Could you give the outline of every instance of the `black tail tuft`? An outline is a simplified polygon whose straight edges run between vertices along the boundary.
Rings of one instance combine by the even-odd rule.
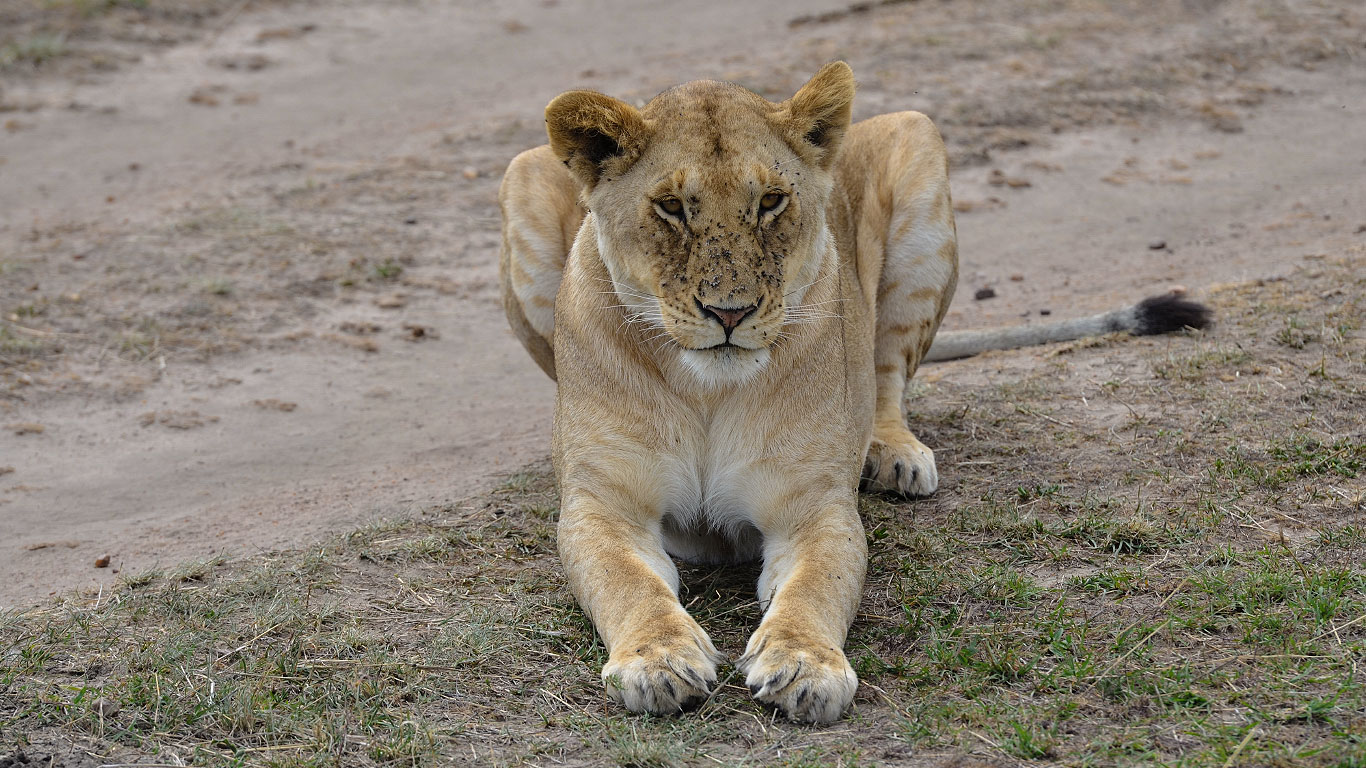
[[[1135,308],[1137,328],[1132,332],[1138,335],[1149,335],[1173,332],[1184,328],[1203,329],[1211,324],[1214,312],[1205,305],[1185,299],[1174,292],[1162,295],[1151,297],[1140,302]]]

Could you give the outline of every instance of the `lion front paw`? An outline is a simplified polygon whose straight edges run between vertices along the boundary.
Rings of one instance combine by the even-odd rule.
[[[750,640],[745,654],[737,662],[737,667],[746,674],[746,683],[756,700],[778,707],[794,722],[827,723],[838,719],[852,699],[858,684],[858,678],[841,650],[816,641],[804,642],[797,635],[761,629]]]
[[[639,640],[623,641],[603,668],[602,677],[609,696],[632,711],[657,714],[676,713],[706,698],[717,679],[717,664],[723,659],[703,630],[688,618],[692,626],[667,634],[652,634]]]
[[[899,430],[876,431],[865,460],[863,475],[866,488],[870,490],[895,492],[908,496],[926,496],[936,492],[938,485],[938,475],[933,451],[924,445],[903,427]]]

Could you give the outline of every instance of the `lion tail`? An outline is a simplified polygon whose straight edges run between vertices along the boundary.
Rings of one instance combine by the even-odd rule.
[[[1167,333],[1187,328],[1202,329],[1210,326],[1213,320],[1213,311],[1201,303],[1189,300],[1177,292],[1147,298],[1133,306],[1087,317],[1037,324],[973,331],[957,331],[938,334],[922,362],[933,362],[969,357],[991,350],[1005,350],[1065,341],[1118,332],[1127,332],[1134,335],[1151,335]]]

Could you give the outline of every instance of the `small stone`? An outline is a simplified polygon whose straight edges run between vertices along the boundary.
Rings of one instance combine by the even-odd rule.
[[[90,703],[90,710],[98,716],[104,718],[112,717],[118,713],[121,706],[117,703],[101,697]]]
[[[467,166],[462,170],[462,174],[466,179],[473,180],[478,178],[480,174],[478,170],[472,166]]]
[[[430,327],[412,323],[404,323],[402,327],[404,332],[403,339],[410,341],[421,341],[439,339],[440,337],[437,331]]]
[[[1008,278],[1013,282],[1022,282],[1025,278],[1024,274],[1018,273],[1014,273]]]
[[[1164,250],[1167,246],[1166,241],[1161,239],[1153,239],[1148,244],[1148,248],[1151,250]]]
[[[994,298],[997,294],[994,288],[988,286],[978,289],[974,294],[974,300],[982,300]]]
[[[108,568],[111,559],[109,555],[105,555],[96,559],[94,563],[96,568]]]
[[[1041,309],[1039,312],[1041,316],[1047,316],[1051,315],[1051,310],[1049,309]]]

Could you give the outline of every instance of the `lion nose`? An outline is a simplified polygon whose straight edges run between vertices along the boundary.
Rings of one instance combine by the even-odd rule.
[[[757,305],[752,305],[745,307],[732,309],[719,307],[711,305],[706,305],[702,307],[705,314],[709,314],[718,320],[726,332],[727,336],[749,315],[757,309]]]

